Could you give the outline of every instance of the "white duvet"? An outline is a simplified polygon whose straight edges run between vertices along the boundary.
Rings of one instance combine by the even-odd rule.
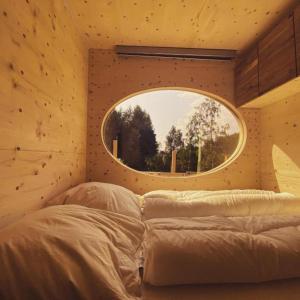
[[[140,299],[140,290],[141,284],[138,272],[138,259],[142,239],[145,260],[144,269],[144,282],[154,286],[166,286],[187,284],[236,283],[255,283],[279,279],[300,278],[300,200],[291,194],[252,190],[245,191],[218,191],[214,192],[202,191],[173,192],[165,191],[153,192],[146,195],[145,215],[147,220],[144,224],[135,218],[112,212],[75,205],[58,205],[39,210],[0,230],[0,299],[88,299],[121,300]]]
[[[168,218],[154,219],[146,221],[146,235],[144,243],[144,254],[145,258],[144,271],[144,281],[155,286],[187,284],[226,283],[239,283],[262,282],[271,280],[300,277],[300,216],[258,216],[236,217],[211,216],[209,217],[185,218]]]
[[[73,205],[59,205],[46,208],[28,215],[17,222],[6,227],[0,231],[0,299],[11,299],[30,300],[34,299],[55,300],[67,299],[106,300],[125,300],[140,299],[140,280],[138,269],[137,258],[144,231],[143,223],[133,218],[110,212]]]

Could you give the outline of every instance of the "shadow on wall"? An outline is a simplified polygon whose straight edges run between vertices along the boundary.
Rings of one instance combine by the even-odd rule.
[[[261,109],[261,188],[266,189],[283,192],[290,192],[300,196],[300,115],[300,101],[299,103],[300,93],[287,99]]]
[[[291,151],[290,146],[284,144],[280,146],[273,145],[272,149],[272,153],[273,169],[274,179],[276,183],[276,190],[282,192],[287,191],[295,193],[299,193],[300,181],[300,153],[295,152]]]

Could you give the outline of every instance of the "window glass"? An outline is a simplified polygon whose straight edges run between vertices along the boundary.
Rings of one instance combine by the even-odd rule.
[[[239,144],[240,130],[239,122],[235,113],[219,101],[205,95],[194,92],[182,90],[156,90],[136,95],[117,105],[109,114],[105,120],[103,131],[103,137],[107,148],[116,159],[121,163],[136,170],[164,176],[182,176],[199,174],[214,169],[222,164],[231,157]]]

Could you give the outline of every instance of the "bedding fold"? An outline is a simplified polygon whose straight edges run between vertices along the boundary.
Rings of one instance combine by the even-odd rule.
[[[161,194],[162,198],[153,198],[159,196],[159,193],[155,194],[151,194],[146,197],[144,201],[144,219],[147,220],[153,218],[190,217],[198,217],[214,215],[231,216],[266,215],[287,215],[300,214],[300,199],[292,194],[286,193],[276,193],[267,191],[247,190],[249,191],[229,190],[227,191],[203,192],[177,192]],[[173,198],[175,194],[177,198]]]
[[[144,224],[136,219],[115,213],[73,205],[47,207],[28,215],[19,221],[4,228],[0,233],[0,299],[99,299],[126,300],[140,299],[140,279],[138,269],[138,256],[144,232]]]
[[[209,217],[185,218],[168,218],[154,219],[146,221],[146,234],[143,247],[145,259],[144,268],[144,282],[154,286],[160,286],[190,284],[226,283],[256,283],[274,280],[300,277],[300,216],[258,216],[236,217],[213,216]]]

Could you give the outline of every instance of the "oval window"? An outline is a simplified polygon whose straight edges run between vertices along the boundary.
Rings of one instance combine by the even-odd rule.
[[[108,114],[104,121],[103,128],[103,138],[107,149],[119,162],[133,169],[151,174],[170,176],[182,176],[200,174],[214,169],[228,161],[238,152],[240,146],[241,124],[235,112],[223,103],[206,95],[186,90],[163,89],[145,92],[128,98],[114,107]]]

